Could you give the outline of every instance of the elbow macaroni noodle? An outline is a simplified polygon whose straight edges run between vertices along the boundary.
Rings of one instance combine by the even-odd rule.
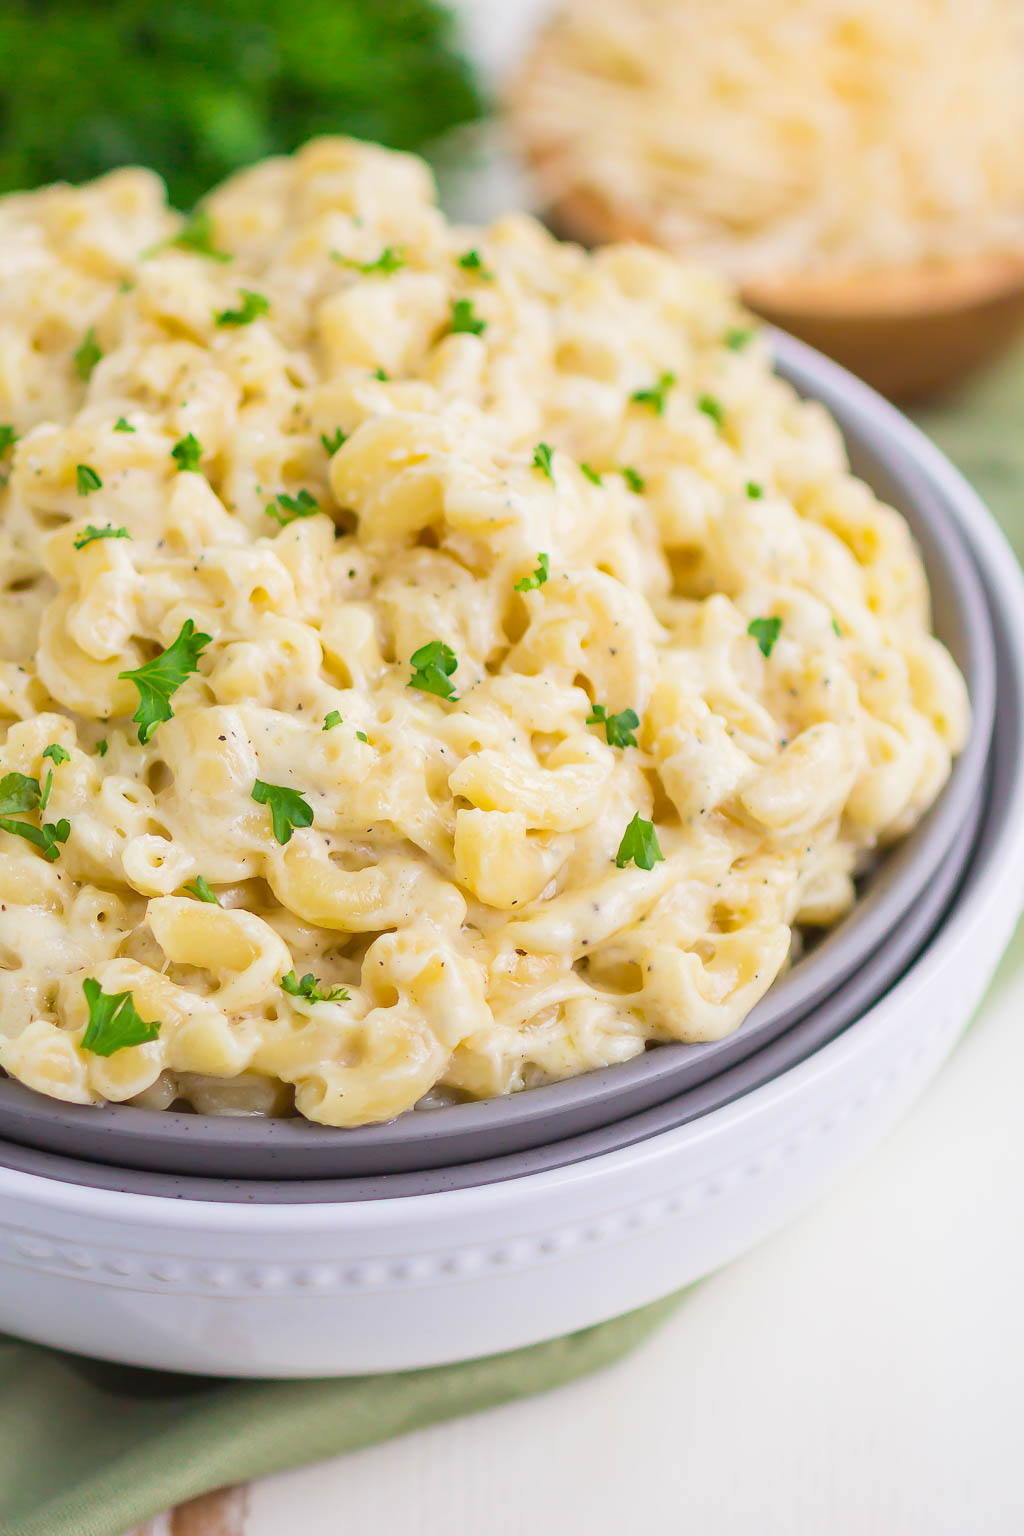
[[[848,473],[836,426],[772,375],[769,352],[720,280],[639,246],[584,253],[514,215],[481,232],[450,227],[435,208],[427,169],[414,158],[326,139],[233,177],[207,200],[215,256],[169,243],[182,226],[152,174],[127,169],[80,188],[58,186],[0,201],[0,418],[18,434],[0,462],[0,708],[5,720],[0,775],[54,776],[44,815],[71,827],[52,861],[26,838],[0,830],[0,1066],[29,1086],[63,1100],[302,1115],[340,1127],[384,1120],[418,1103],[500,1094],[630,1058],[654,1041],[714,1039],[734,1029],[788,961],[795,930],[837,922],[854,900],[854,878],[877,847],[906,832],[935,798],[968,727],[964,683],[931,631],[924,573],[905,523]],[[145,744],[129,718],[140,700],[129,672],[171,645],[188,619],[210,642]],[[158,1037],[103,1055],[85,1045],[88,977],[159,1025]],[[255,782],[297,791],[313,814],[280,841]],[[450,647],[452,698],[409,685],[416,651]],[[653,822],[663,859],[617,867],[616,854],[634,816]],[[596,706],[639,716],[634,744],[614,745]],[[249,290],[268,302],[248,323],[216,323]],[[202,448],[199,470],[182,469],[171,451],[190,433]],[[281,988],[286,973],[316,975],[321,993]],[[779,620],[773,645],[758,642],[757,618]],[[221,904],[194,897],[201,876]]]

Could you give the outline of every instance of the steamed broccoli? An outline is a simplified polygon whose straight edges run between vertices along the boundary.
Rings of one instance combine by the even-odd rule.
[[[186,209],[226,173],[271,153],[290,151],[310,135],[340,131],[405,149],[418,149],[448,128],[479,116],[481,104],[468,67],[453,49],[449,16],[434,0],[166,0],[7,0],[0,8],[0,192],[61,179],[80,182],[126,162],[150,165],[166,177],[172,201]]]

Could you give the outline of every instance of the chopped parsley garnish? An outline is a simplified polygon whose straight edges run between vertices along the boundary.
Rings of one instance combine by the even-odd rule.
[[[96,340],[94,327],[90,327],[80,345],[73,355],[76,370],[80,378],[84,381],[88,381],[102,357],[103,353]]]
[[[38,848],[49,862],[53,862],[59,857],[60,849],[58,845],[66,842],[70,834],[70,824],[65,818],[54,824],[46,823],[39,827],[14,818],[20,813],[43,809],[44,801],[38,780],[17,772],[11,772],[0,778],[0,829],[22,838]],[[50,784],[46,792],[48,797]]]
[[[127,433],[134,434],[137,429],[129,423],[124,416],[120,416],[114,425],[113,431],[120,433]]]
[[[99,982],[92,978],[86,978],[82,985],[88,1007],[89,1021],[81,1042],[82,1049],[107,1058],[123,1048],[144,1044],[158,1038],[161,1026],[159,1022],[145,1022],[137,1012],[130,991],[111,994],[103,993]]]
[[[203,875],[198,875],[194,881],[186,884],[183,888],[202,902],[220,906],[220,901]]]
[[[292,996],[301,998],[311,1003],[347,1001],[350,995],[346,986],[337,985],[331,986],[325,990],[322,983],[311,973],[306,973],[301,979],[297,979],[294,970],[282,976],[279,983],[282,990]]]
[[[671,372],[663,372],[653,386],[636,390],[629,396],[632,402],[649,406],[658,415],[663,415],[666,408],[668,393],[676,382],[676,375]]]
[[[320,440],[326,453],[331,456],[338,452],[347,439],[347,435],[340,428],[336,428],[335,432],[331,435],[320,433]]]
[[[586,462],[581,462],[579,467],[582,474],[593,484],[597,486],[602,486],[602,475]]]
[[[591,712],[586,719],[586,724],[604,724],[607,743],[611,746],[622,748],[638,746],[634,732],[640,723],[637,713],[631,707],[609,716],[604,705],[594,704]]]
[[[459,267],[474,274],[484,281],[491,281],[494,277],[494,273],[485,264],[478,250],[470,249],[464,253],[457,259]]]
[[[532,462],[532,467],[540,470],[554,485],[555,479],[552,464],[552,456],[553,450],[550,445],[542,442],[535,446]]]
[[[118,678],[134,683],[139,693],[139,705],[132,718],[138,725],[138,739],[143,745],[149,741],[160,723],[173,718],[170,699],[187,677],[197,672],[199,659],[211,639],[210,635],[196,631],[193,620],[186,618],[177,637],[168,648],[137,669],[121,671]]]
[[[252,801],[270,808],[274,838],[283,846],[290,841],[294,828],[308,828],[313,823],[313,810],[300,792],[285,786],[271,785],[256,778],[251,794]]]
[[[9,772],[0,779],[0,816],[4,816],[37,809],[39,804],[40,790],[38,780],[19,772]]]
[[[80,496],[86,496],[102,487],[102,479],[93,467],[78,463],[76,470],[77,491]]]
[[[514,591],[525,592],[538,588],[547,582],[549,578],[549,554],[541,552],[537,557],[538,562],[537,566],[532,574],[521,579],[514,584]]]
[[[60,744],[52,743],[45,748],[42,754],[43,759],[49,758],[56,766],[71,759],[70,755]],[[49,769],[47,774],[46,781],[42,788],[39,799],[39,807],[40,811],[44,810],[49,800],[53,782],[53,770]]]
[[[410,660],[414,670],[407,686],[435,695],[443,699],[454,700],[456,696],[450,679],[458,667],[457,659],[452,649],[440,640],[431,640],[413,653]]]
[[[238,308],[224,310],[215,314],[215,324],[220,327],[241,327],[268,313],[270,309],[270,302],[263,294],[247,289],[240,289],[239,294],[242,302]]]
[[[11,453],[18,440],[18,435],[12,425],[3,423],[0,427],[0,459],[4,458]]]
[[[636,494],[641,494],[645,488],[645,482],[644,478],[637,469],[631,466],[622,466],[620,472],[630,490]]]
[[[747,630],[747,634],[755,639],[764,657],[769,658],[782,628],[782,619],[776,615],[772,617],[757,617],[750,621]]]
[[[356,734],[357,739],[366,744],[368,744],[368,736],[362,731],[357,729]]]
[[[185,223],[178,233],[165,242],[167,246],[188,250],[220,262],[228,262],[232,259],[231,255],[216,248],[214,242],[212,221],[209,212],[205,209],[196,209],[187,218]]]
[[[301,489],[296,497],[281,493],[276,496],[277,507],[270,503],[265,509],[266,513],[283,527],[297,519],[312,516],[321,510],[318,502],[307,489]]]
[[[322,731],[329,731],[342,723],[342,718],[338,710],[332,710],[326,716],[322,727]]]
[[[174,444],[169,453],[177,465],[178,472],[189,472],[198,473],[200,469],[200,461],[203,450],[201,444],[191,432]]]
[[[486,328],[487,322],[474,314],[473,301],[465,298],[453,301],[450,328],[451,333],[466,333],[480,336]]]
[[[643,819],[636,813],[625,830],[615,860],[617,867],[622,868],[631,861],[639,868],[650,871],[656,862],[664,861],[653,824],[650,820]]]
[[[754,337],[756,333],[752,328],[745,328],[735,327],[729,329],[726,333],[724,340],[726,347],[734,351],[739,351],[744,349]]]
[[[836,636],[841,638],[842,634],[841,628],[837,619],[834,616],[831,621],[833,631]]]
[[[745,489],[747,497],[751,499],[761,499],[764,493],[763,488],[758,482],[751,481],[747,481]]]
[[[720,428],[724,423],[725,413],[721,404],[714,396],[704,393],[699,396],[697,403],[699,410],[706,415]]]
[[[106,739],[100,739],[96,744],[94,751],[101,758],[106,756],[108,751],[108,743]]]
[[[100,529],[92,524],[87,524],[84,532],[74,539],[73,546],[76,550],[81,550],[93,541],[105,539],[132,539],[126,527],[115,527],[109,523]]]
[[[383,367],[378,367],[374,372],[373,376],[377,381],[386,382],[390,381],[390,376]]]
[[[377,274],[389,275],[403,267],[407,263],[402,248],[388,245],[384,247],[379,256],[372,261],[362,262],[343,256],[337,252],[332,253],[333,258],[344,266],[356,270],[365,275]]]

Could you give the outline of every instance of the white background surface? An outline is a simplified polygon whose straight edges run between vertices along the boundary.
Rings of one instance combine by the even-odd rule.
[[[251,1488],[244,1536],[621,1536],[686,1532],[696,1536],[1020,1536],[1024,1531],[1024,1113],[1024,975],[990,1006],[930,1093],[899,1131],[815,1211],[701,1288],[641,1351],[606,1372],[555,1393],[439,1427],[310,1469],[269,1479]],[[514,60],[546,0],[462,0],[471,42],[493,77]]]

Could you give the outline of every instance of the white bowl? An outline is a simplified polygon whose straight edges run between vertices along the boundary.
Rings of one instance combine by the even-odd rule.
[[[879,432],[908,449],[959,520],[986,586],[999,648],[998,717],[988,814],[965,883],[939,931],[897,985],[843,1034],[799,1064],[731,1104],[623,1148],[552,1170],[457,1190],[362,1202],[256,1203],[171,1198],[89,1186],[0,1166],[0,1328],[45,1343],[127,1363],[208,1374],[292,1377],[403,1369],[483,1355],[552,1337],[640,1306],[709,1273],[785,1222],[882,1136],[918,1095],[953,1046],[984,991],[1024,900],[1024,583],[1009,547],[976,496],[942,456],[896,412],[834,366],[802,355],[830,398],[839,389],[854,415],[871,414]]]

